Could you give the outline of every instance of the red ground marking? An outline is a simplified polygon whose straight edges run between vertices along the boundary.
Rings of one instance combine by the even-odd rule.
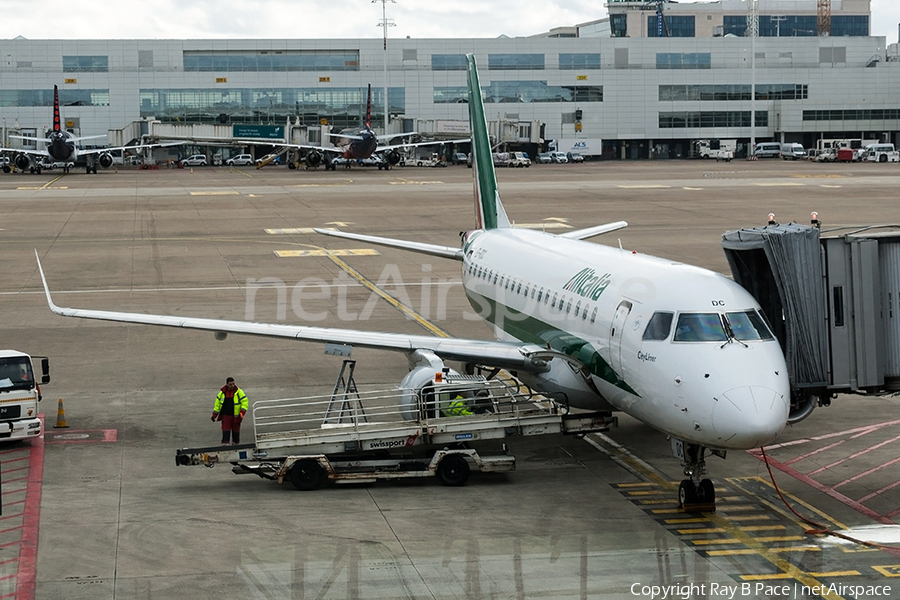
[[[866,516],[883,524],[897,525],[890,517],[881,515],[858,502],[816,481],[810,477],[784,464],[767,456],[768,463],[773,467],[783,472],[833,498]],[[758,450],[751,450],[747,452],[761,461],[765,462],[766,460]]]
[[[15,596],[15,600],[33,600],[36,586],[36,570],[39,534],[40,515],[44,458],[44,438],[40,436],[31,439],[30,443],[31,447],[27,488],[23,516],[22,535],[19,556]],[[39,415],[43,424],[44,414]]]
[[[75,430],[49,431],[45,432],[46,443],[104,443],[117,441],[117,429],[102,429],[100,430]],[[85,434],[90,436],[94,436],[100,433],[100,438],[92,437],[81,439],[57,439],[62,436],[67,436],[74,434]]]

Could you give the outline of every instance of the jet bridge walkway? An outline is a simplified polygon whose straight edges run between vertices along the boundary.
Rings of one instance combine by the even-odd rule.
[[[515,470],[515,459],[501,443],[499,450],[486,451],[484,447],[507,437],[558,433],[577,434],[606,430],[617,421],[608,413],[570,413],[558,403],[542,399],[505,382],[472,375],[445,376],[419,390],[399,389],[344,394],[338,403],[332,395],[257,401],[252,405],[254,444],[176,450],[176,465],[212,465],[230,463],[235,474],[250,473],[282,483],[286,477],[298,490],[316,489],[326,478],[341,483],[410,477],[437,476],[445,485],[464,485],[472,467],[484,472]]]

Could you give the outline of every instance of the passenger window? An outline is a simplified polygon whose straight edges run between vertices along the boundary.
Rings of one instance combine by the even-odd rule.
[[[726,318],[731,329],[735,339],[739,341],[770,340],[774,337],[763,319],[756,311],[750,310],[744,312],[726,313]]]
[[[557,303],[558,296],[558,292],[553,295],[553,298],[551,303],[551,307],[555,308]]]
[[[537,296],[537,300],[539,303],[542,299],[543,293],[543,289],[541,288],[538,292]]]
[[[674,314],[670,312],[655,312],[652,316],[644,332],[642,339],[645,341],[660,341],[668,339],[671,330],[671,326],[674,318]]]
[[[598,307],[595,307],[593,311],[592,312],[590,321],[592,324],[595,323],[596,318],[598,313]]]
[[[682,313],[679,317],[676,328],[674,342],[724,342],[728,340],[718,313]]]

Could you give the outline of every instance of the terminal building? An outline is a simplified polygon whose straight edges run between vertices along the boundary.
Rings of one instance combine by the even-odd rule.
[[[608,18],[525,37],[485,39],[388,39],[386,51],[382,39],[86,40],[0,40],[0,122],[4,147],[17,144],[10,134],[41,135],[52,125],[53,86],[58,85],[64,126],[78,135],[109,134],[110,145],[176,134],[213,137],[267,136],[313,143],[322,141],[324,130],[358,126],[365,111],[367,85],[373,90],[372,126],[389,133],[417,132],[427,138],[452,139],[467,134],[465,54],[474,53],[478,62],[491,132],[503,149],[536,152],[563,140],[601,140],[604,159],[658,159],[688,157],[694,139],[735,139],[740,157],[753,141],[795,142],[814,149],[818,140],[852,138],[900,144],[900,60],[896,45],[870,35],[870,0],[758,0],[758,36],[749,35],[747,0],[682,3],[607,0]]]

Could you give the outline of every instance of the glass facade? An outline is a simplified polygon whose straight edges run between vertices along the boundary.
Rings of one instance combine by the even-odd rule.
[[[612,37],[627,37],[627,14],[611,14],[610,19],[611,33]]]
[[[717,85],[659,85],[659,101],[739,101],[751,99],[751,86],[747,84],[721,84]],[[808,98],[808,84],[756,84],[756,100],[799,100]]]
[[[67,73],[90,72],[109,72],[108,56],[102,55],[87,56],[69,55],[63,55],[63,72]]]
[[[658,121],[660,129],[685,128],[741,127],[750,127],[751,121],[751,111],[712,111],[706,112],[700,111],[698,112],[660,112]],[[768,127],[768,111],[756,111],[756,127]]]
[[[852,16],[848,15],[836,15],[832,17],[831,26],[831,37],[850,36],[869,36],[869,17],[865,15]]]
[[[559,70],[576,70],[597,69],[601,69],[601,57],[599,53],[559,53]]]
[[[493,70],[544,70],[545,66],[545,61],[544,54],[488,54],[488,69]]]
[[[290,117],[300,117],[301,123],[316,124],[325,118],[331,125],[344,128],[359,126],[366,112],[366,89],[362,88],[237,88],[230,89],[140,89],[141,117],[154,117],[162,121],[221,122],[223,114],[228,121],[252,123],[279,123]],[[405,114],[405,88],[389,88],[390,113]],[[373,122],[384,121],[384,89],[372,88],[372,118]]]
[[[846,109],[824,110],[809,110],[803,111],[802,117],[803,121],[850,121],[873,120],[900,120],[900,108],[895,109]],[[897,128],[896,123],[892,128]]]
[[[484,103],[527,103],[550,102],[603,102],[603,86],[550,86],[544,81],[496,81],[487,86],[482,86],[482,94]],[[433,99],[435,104],[463,103],[467,102],[467,86],[434,87]]]
[[[817,15],[780,15],[766,15],[759,17],[759,28],[761,37],[782,37],[817,36]],[[858,36],[869,36],[869,17],[865,15],[834,15],[831,21],[831,37]],[[731,34],[743,37],[747,26],[747,17],[742,15],[724,15],[723,20],[723,28],[724,34]]]
[[[647,17],[647,37],[695,37],[695,16],[665,16],[664,21],[668,31],[668,36],[660,26],[661,24],[657,15],[652,15]]]
[[[656,69],[711,69],[711,53],[656,53]]]
[[[464,54],[432,54],[431,59],[432,71],[466,71],[466,58]]]
[[[359,50],[317,50],[299,51],[261,50],[259,51],[184,51],[183,56],[183,67],[185,72],[238,72],[242,71],[257,72],[286,71],[359,71]]]
[[[54,99],[53,90],[42,89],[40,90],[0,90],[0,107],[45,107],[52,108]],[[59,93],[60,106],[109,106],[110,96],[108,89],[68,89],[60,88]]]

